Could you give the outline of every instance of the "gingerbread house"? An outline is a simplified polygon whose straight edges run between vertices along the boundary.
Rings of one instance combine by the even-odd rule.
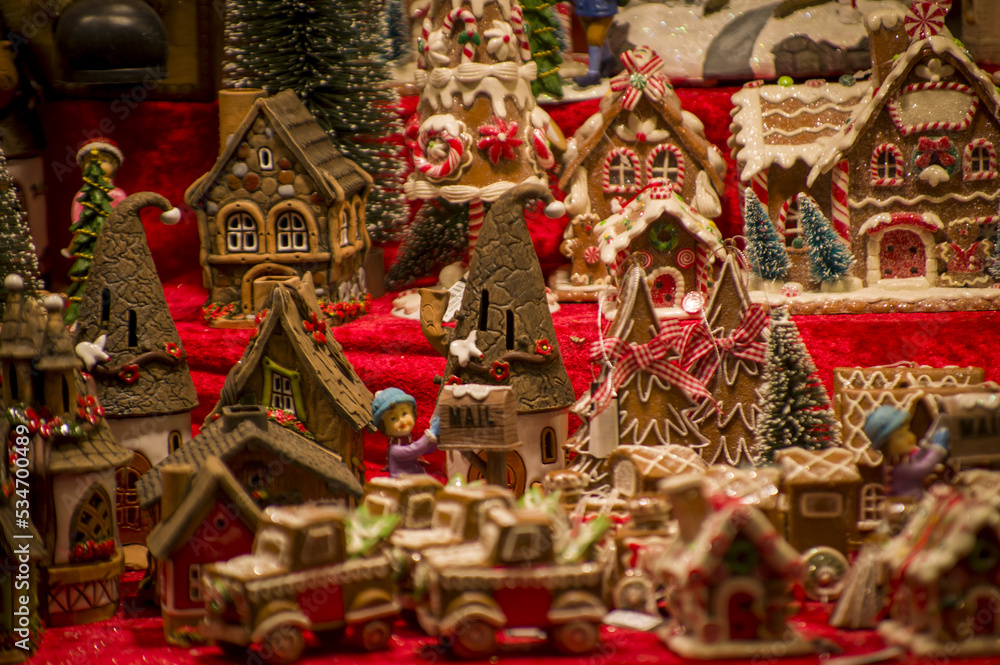
[[[54,294],[45,298],[45,315],[20,293],[24,283],[14,274],[4,282],[9,292],[0,335],[0,365],[2,380],[0,432],[5,438],[13,432],[30,440],[17,454],[27,459],[32,491],[30,518],[45,554],[39,561],[40,583],[37,590],[41,616],[50,627],[100,621],[114,616],[119,604],[119,576],[125,565],[115,517],[115,470],[132,459],[132,453],[116,443],[107,424],[92,381],[83,379],[81,360],[75,355],[73,342],[62,320],[63,300]]]
[[[339,500],[344,503],[362,496],[362,487],[349,465],[340,455],[321,445],[297,421],[284,418],[281,412],[254,405],[225,407],[217,421],[204,427],[201,432],[185,445],[148,471],[136,485],[139,502],[144,509],[154,512],[164,496],[163,469],[173,465],[190,465],[196,474],[211,457],[221,459],[242,487],[262,506],[272,505],[297,504],[313,500]]]
[[[620,446],[608,459],[607,464],[612,488],[617,490],[623,496],[628,497],[656,493],[659,481],[685,473],[704,472],[708,466],[693,449],[681,445],[671,444],[663,446]]]
[[[853,274],[869,287],[925,289],[933,285],[985,287],[991,281],[983,274],[989,239],[994,235],[997,221],[997,145],[1000,140],[1000,96],[992,80],[953,39],[930,28],[921,31],[911,19],[924,3],[917,3],[905,18],[902,12],[884,11],[867,18],[873,46],[873,95],[856,107],[849,122],[830,140],[809,175],[808,184],[813,187],[824,174],[832,174],[829,216],[834,226],[849,243],[856,259]]]
[[[569,299],[595,299],[607,281],[607,271],[595,247],[598,237],[595,227],[598,222],[607,218],[653,181],[667,184],[703,217],[714,218],[721,214],[720,199],[726,167],[725,160],[705,137],[703,124],[696,116],[684,110],[669,81],[662,72],[663,62],[650,47],[640,46],[621,55],[626,70],[612,81],[612,93],[601,100],[600,110],[588,119],[576,133],[564,158],[566,165],[559,182],[560,189],[567,192],[567,211],[571,219],[560,250],[572,261],[567,282],[557,284],[559,292]]]
[[[878,626],[878,632],[888,643],[902,645],[916,656],[979,657],[1000,655],[1000,622],[996,609],[1000,603],[997,578],[1000,570],[1000,503],[995,490],[1000,480],[995,472],[986,482],[994,491],[985,491],[974,482],[966,486],[960,477],[957,486],[934,485],[904,529],[883,551],[882,560],[889,575],[891,593],[889,618]]]
[[[780,647],[782,655],[801,655],[812,651],[811,644],[798,635],[788,622],[792,587],[801,570],[800,557],[758,508],[733,498],[712,497],[702,476],[688,475],[674,478],[661,484],[661,490],[667,494],[678,518],[679,538],[659,556],[655,570],[659,582],[675,590],[667,598],[672,620],[659,632],[669,649],[684,658],[715,659],[765,657]]]
[[[109,358],[88,368],[97,382],[97,393],[113,436],[120,444],[133,451],[133,459],[118,475],[118,521],[122,542],[144,542],[147,530],[135,494],[135,484],[141,475],[191,438],[191,411],[198,406],[198,397],[187,365],[186,354],[171,316],[147,243],[139,213],[145,207],[157,207],[166,213],[173,209],[168,200],[157,194],[148,192],[130,196],[121,202],[109,216],[96,243],[87,288],[82,297],[76,332],[77,342],[103,341],[103,352]]]
[[[364,221],[365,203],[374,181],[367,173],[336,150],[332,142],[294,92],[287,90],[268,98],[263,91],[246,89],[219,91],[221,151],[213,168],[189,187],[184,201],[196,211],[201,242],[200,258],[204,285],[209,291],[209,301],[226,309],[227,317],[215,320],[216,325],[253,325],[254,314],[262,308],[275,280],[311,272],[314,286],[332,300],[346,300],[366,292],[363,265],[371,243]]]
[[[197,473],[193,475],[191,466],[165,466],[160,469],[161,482],[164,487],[160,522],[149,535],[148,546],[151,554],[159,563],[156,570],[165,637],[169,642],[186,646],[187,642],[180,628],[197,626],[205,613],[205,600],[201,583],[201,568],[207,563],[225,561],[251,551],[254,537],[262,513],[248,492],[221,459],[208,456]]]
[[[240,405],[258,405],[281,414],[279,418],[295,420],[323,447],[338,455],[359,479],[364,475],[362,447],[365,430],[373,430],[370,395],[324,322],[308,277],[297,285],[294,281],[275,287],[269,297],[266,313],[240,360],[228,374],[219,398],[209,418],[220,417],[224,408]]]
[[[650,294],[659,317],[688,316],[680,306],[687,292],[708,293],[726,255],[720,232],[713,222],[699,213],[678,196],[669,184],[653,183],[632,200],[619,212],[598,223],[595,227],[600,258],[616,282],[621,283],[625,266],[625,259],[631,256],[645,270]]]

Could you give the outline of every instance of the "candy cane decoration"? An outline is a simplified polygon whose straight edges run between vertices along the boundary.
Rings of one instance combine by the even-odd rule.
[[[848,203],[848,193],[850,165],[848,160],[842,160],[836,164],[832,174],[832,217],[831,222],[836,232],[847,241],[850,237],[850,221]]]
[[[710,266],[708,250],[705,245],[699,244],[696,248],[696,276],[698,289],[703,293],[707,293],[709,289],[709,270]]]
[[[469,257],[473,254],[476,246],[484,218],[484,211],[483,200],[477,196],[469,202],[468,246]]]
[[[443,24],[443,29],[446,34],[451,34],[456,23],[460,19],[463,23],[463,31],[458,40],[463,47],[462,54],[462,59],[463,63],[469,63],[473,61],[475,57],[475,46],[479,44],[481,40],[476,29],[476,20],[474,15],[466,8],[457,8],[448,13]]]
[[[768,206],[769,195],[767,183],[767,175],[766,171],[759,171],[753,175],[751,182],[752,191],[757,195],[758,199],[764,208],[766,209]]]
[[[544,131],[539,128],[534,128],[531,133],[531,142],[537,157],[539,166],[546,170],[551,169],[555,163],[555,158],[550,148]]]
[[[515,5],[511,10],[511,19],[514,29],[514,33],[518,40],[522,62],[527,62],[532,60],[530,45],[527,37],[525,33],[523,11],[519,5]]]

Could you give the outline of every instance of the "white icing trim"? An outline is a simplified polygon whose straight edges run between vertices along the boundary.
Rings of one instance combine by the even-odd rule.
[[[511,0],[451,0],[452,8],[457,9],[467,2],[474,15],[478,18],[482,17],[485,5],[494,2],[499,6],[504,17],[509,20],[511,17]],[[437,7],[437,1],[433,4]]]
[[[858,235],[862,236],[870,233],[879,226],[891,221],[893,216],[891,213],[879,213],[866,220],[859,229]],[[919,216],[923,221],[939,230],[943,230],[944,226],[939,217],[934,213],[926,212],[924,213],[906,213]],[[899,224],[899,226],[909,226],[905,224]]]
[[[778,108],[771,109],[763,113],[763,117],[767,118],[776,115],[788,119],[792,119],[804,114],[815,115],[819,115],[829,110],[842,111],[842,103],[829,102],[818,107],[805,106],[790,113]]]
[[[577,216],[592,213],[592,208],[588,185],[588,172],[586,168],[580,166],[573,175],[568,192],[564,202],[568,214],[572,216]]]
[[[885,200],[868,197],[860,200],[850,199],[849,203],[850,207],[856,209],[871,205],[878,207],[886,207],[890,205],[901,203],[908,206],[926,202],[937,204],[952,200],[967,203],[976,199],[981,199],[985,201],[993,201],[1000,197],[1000,191],[995,191],[991,194],[984,192],[974,192],[968,195],[952,194],[937,196],[920,195],[912,198],[908,198],[901,196],[893,196]]]
[[[884,9],[880,9],[872,12],[865,16],[864,23],[867,30],[872,31],[876,31],[882,29],[892,29],[899,25],[903,20],[906,14],[906,10],[900,7],[891,7]]]
[[[537,65],[533,61],[522,65],[512,62],[506,62],[489,65],[478,63],[464,63],[455,68],[438,67],[429,73],[423,70],[415,71],[415,79],[418,86],[424,88],[424,97],[436,111],[451,109],[454,94],[461,94],[463,106],[470,108],[478,95],[485,95],[490,98],[495,116],[507,118],[506,99],[511,98],[519,109],[526,109],[533,98],[529,83],[537,78]]]
[[[678,269],[671,266],[661,266],[650,273],[647,279],[647,284],[652,294],[654,291],[654,283],[656,278],[662,274],[668,274],[673,278],[675,287],[673,302],[666,305],[680,308],[682,299],[686,292],[686,285],[683,275]]]
[[[820,133],[826,131],[838,129],[841,125],[839,124],[825,123],[820,125],[801,127],[791,130],[785,130],[778,128],[771,129],[763,134],[765,138],[775,135],[779,135],[783,137],[790,137],[797,136],[804,133]]]
[[[427,199],[441,197],[452,203],[466,203],[476,199],[488,202],[494,201],[509,189],[521,183],[505,181],[498,181],[481,188],[467,185],[448,185],[438,186],[424,180],[417,180],[412,177],[404,185],[404,193],[411,199]],[[531,176],[522,182],[527,183],[546,184],[536,176]]]

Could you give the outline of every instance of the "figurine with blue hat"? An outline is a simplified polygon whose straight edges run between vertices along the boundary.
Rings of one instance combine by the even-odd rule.
[[[908,411],[891,406],[880,406],[868,414],[863,430],[870,440],[872,448],[885,454],[890,469],[889,496],[917,499],[923,494],[925,478],[931,474],[936,466],[946,458],[950,450],[950,431],[944,427],[935,428],[930,436],[925,439],[923,444],[918,446],[916,436],[910,429],[911,416]]]
[[[417,440],[413,441],[411,434],[416,420],[416,403],[414,397],[393,386],[376,392],[372,402],[373,420],[377,426],[388,438],[387,460],[389,474],[393,477],[403,474],[423,474],[425,471],[419,459],[423,455],[437,450],[438,435],[440,424],[436,416],[432,419],[430,428]]]

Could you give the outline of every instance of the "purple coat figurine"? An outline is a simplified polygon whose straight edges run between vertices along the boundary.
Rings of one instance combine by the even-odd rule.
[[[421,455],[435,451],[437,446],[439,422],[436,416],[432,421],[430,427],[419,440],[413,441],[411,435],[415,422],[415,402],[414,398],[398,388],[387,388],[376,393],[372,402],[373,418],[379,429],[387,435],[389,442],[387,452],[388,470],[392,478],[401,474],[421,474],[426,472],[418,459]]]
[[[884,452],[891,466],[889,482],[889,495],[896,497],[920,498],[924,489],[924,479],[932,473],[936,465],[943,461],[949,453],[950,430],[942,428],[933,431],[928,444],[918,447],[915,434],[909,429],[910,413],[891,406],[880,406],[868,415],[864,429],[875,450]]]

